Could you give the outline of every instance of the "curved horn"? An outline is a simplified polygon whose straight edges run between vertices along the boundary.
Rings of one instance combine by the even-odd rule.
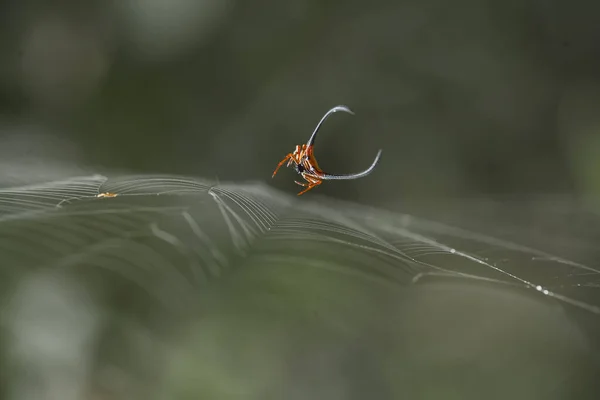
[[[307,147],[309,147],[313,145],[315,141],[316,136],[320,128],[320,127],[327,118],[332,114],[336,112],[341,111],[354,115],[354,111],[353,113],[347,106],[342,105],[338,105],[329,110],[322,118],[316,127],[312,134],[307,143]]]
[[[349,180],[361,178],[366,176],[370,174],[374,169],[379,161],[382,151],[383,150],[379,150],[373,162],[370,167],[365,170],[364,171],[352,174],[338,175],[328,174],[324,173],[318,177],[324,180]]]

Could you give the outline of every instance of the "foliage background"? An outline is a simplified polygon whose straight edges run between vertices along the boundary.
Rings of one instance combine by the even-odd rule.
[[[406,212],[415,212],[463,223],[481,221],[475,211],[487,199],[568,197],[575,204],[582,198],[595,210],[600,180],[600,56],[600,26],[597,21],[600,3],[587,0],[566,2],[533,0],[373,1],[298,0],[245,2],[234,0],[65,0],[50,2],[35,0],[10,0],[0,3],[0,184],[8,186],[103,170],[195,175],[222,181],[262,181],[291,193],[297,190],[290,171],[270,180],[273,168],[294,145],[305,141],[323,113],[336,104],[348,104],[357,115],[331,117],[321,135],[316,153],[323,168],[332,172],[354,172],[369,164],[378,149],[383,148],[382,161],[374,174],[363,180],[326,184],[306,198],[323,195]],[[521,212],[514,203],[505,203],[513,219],[493,208],[483,227],[522,240],[512,222],[538,234],[545,222],[556,217],[552,210],[531,206]],[[215,332],[201,325],[199,347],[208,345],[216,331],[241,329],[237,317],[244,297],[231,296],[231,319],[214,317]],[[336,352],[336,332],[326,338],[315,324],[315,348]],[[314,384],[300,385],[298,398],[349,398],[347,393],[302,392]],[[252,360],[281,354],[286,344],[270,343],[275,349],[269,354],[247,355],[246,371],[256,367]],[[572,231],[572,218],[555,224],[567,238],[562,242],[583,240]],[[212,365],[202,376],[213,383],[231,377],[232,371],[219,373]],[[594,223],[576,232],[592,244],[597,236]],[[264,334],[272,319],[245,324]],[[268,365],[261,382],[273,382],[276,361]],[[122,370],[140,371],[135,353]],[[385,369],[368,380],[377,387],[377,379],[392,380]],[[241,371],[239,380],[226,380],[230,387],[249,385]],[[353,388],[356,398],[368,398],[369,389]],[[3,388],[9,388],[17,379],[4,373]],[[553,247],[557,244],[535,235],[533,241]],[[452,398],[447,392],[422,398]],[[143,346],[144,337],[124,342]],[[121,387],[117,392],[147,396]],[[194,364],[177,376],[198,370]],[[249,398],[235,391],[228,398]],[[353,359],[345,363],[358,366],[362,361]],[[570,257],[584,256],[571,248]],[[309,371],[317,361],[304,362]],[[359,295],[346,293],[349,302]],[[123,334],[140,331],[120,328]],[[379,395],[397,398],[394,392]],[[269,340],[257,333],[255,340]]]

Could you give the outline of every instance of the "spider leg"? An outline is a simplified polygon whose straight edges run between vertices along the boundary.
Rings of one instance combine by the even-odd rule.
[[[322,182],[317,182],[319,183],[310,184],[302,191],[297,194],[299,196],[303,194],[317,186]]]
[[[311,183],[310,175],[303,173],[301,175],[308,183],[309,184],[296,181],[294,182],[297,184],[303,187],[306,187],[310,185]],[[305,163],[301,164],[304,165],[304,164]],[[299,162],[298,164],[300,164]]]
[[[288,167],[291,161],[292,161],[293,157],[292,153],[289,153],[277,166],[275,170],[272,175],[272,177],[274,177],[278,171],[283,165],[287,160],[288,163]]]
[[[315,176],[314,176],[307,174],[302,174],[303,178],[307,180],[308,184],[305,189],[297,194],[299,196],[314,188],[322,183],[322,180]]]

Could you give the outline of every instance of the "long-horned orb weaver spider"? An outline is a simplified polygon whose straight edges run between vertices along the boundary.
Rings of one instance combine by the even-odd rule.
[[[296,170],[307,183],[295,182],[299,185],[307,188],[297,194],[301,195],[321,184],[323,180],[349,180],[361,178],[367,176],[373,171],[379,160],[381,154],[381,150],[379,150],[371,166],[367,169],[361,172],[351,174],[339,175],[329,174],[320,169],[313,153],[315,139],[321,125],[330,115],[338,111],[342,111],[354,115],[354,113],[347,106],[339,105],[329,110],[322,118],[316,127],[311,136],[306,144],[297,145],[293,153],[289,153],[278,165],[273,173],[272,177],[274,177],[280,168],[287,162],[286,168],[293,164]]]

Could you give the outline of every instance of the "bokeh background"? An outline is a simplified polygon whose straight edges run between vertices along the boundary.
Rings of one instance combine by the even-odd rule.
[[[333,172],[357,171],[368,165],[378,148],[384,149],[381,166],[369,180],[338,183],[318,188],[321,194],[372,203],[392,203],[403,197],[462,196],[513,193],[594,193],[598,187],[598,104],[600,28],[597,23],[598,4],[588,1],[461,1],[453,4],[441,1],[316,1],[306,0],[242,2],[231,0],[176,0],[70,1],[48,2],[31,0],[2,2],[1,11],[1,134],[3,159],[49,154],[64,160],[71,158],[81,165],[198,175],[223,180],[269,180],[274,165],[298,143],[305,141],[324,112],[336,104],[348,104],[357,116],[334,116],[325,127],[316,152],[323,167]],[[276,187],[296,190],[290,174],[272,182]]]
[[[234,0],[6,0],[0,3],[0,184],[4,187],[106,171],[191,175],[222,182],[261,181],[294,195],[294,172],[282,170],[273,181],[270,176],[277,163],[299,143],[305,142],[322,115],[334,105],[347,104],[357,115],[334,114],[322,128],[315,153],[323,169],[333,173],[355,172],[368,166],[380,147],[384,151],[375,173],[362,180],[326,183],[304,197],[317,201],[319,195],[405,212],[416,210],[438,220],[464,223],[520,243],[564,250],[569,259],[596,263],[597,214],[573,217],[576,199],[588,199],[593,207],[600,188],[600,3],[587,0],[462,0],[454,1],[328,0],[244,1]],[[111,390],[86,389],[84,398],[196,398],[357,398],[402,398],[402,388],[381,389],[402,374],[371,354],[387,354],[390,336],[385,323],[393,309],[386,300],[378,299],[365,315],[388,304],[377,324],[367,318],[353,321],[362,332],[341,346],[336,329],[323,333],[316,322],[305,344],[313,358],[280,360],[299,334],[290,326],[278,337],[264,336],[278,320],[267,312],[246,312],[244,299],[236,290],[242,277],[231,287],[217,287],[211,295],[226,303],[210,309],[208,321],[191,330],[192,343],[177,352],[199,354],[163,374],[164,350],[151,362],[158,327],[178,319],[167,313],[151,316],[151,327],[139,328],[129,315],[119,315],[118,329],[101,325],[105,335],[119,338],[110,350],[121,357],[119,367],[106,368],[94,382]],[[32,323],[47,348],[57,350],[47,358],[31,358],[43,375],[57,358],[77,364],[82,352],[70,353],[69,341],[56,339],[78,326],[97,333],[98,323],[99,308],[76,308],[88,287],[51,275],[22,283],[33,293],[41,293],[31,315],[45,314],[37,305],[56,299],[53,315],[66,317],[55,324]],[[486,292],[496,305],[472,311],[473,302],[485,303],[475,289],[462,287],[472,298],[433,296],[422,312],[443,309],[477,317],[498,312],[508,319],[492,329],[519,325],[548,311],[535,305],[506,306],[505,293]],[[593,370],[572,359],[586,353],[587,345],[571,348],[580,336],[543,336],[569,324],[562,316],[543,321],[544,329],[528,326],[525,342],[500,333],[505,348],[524,349],[541,336],[565,351],[557,353],[557,365],[578,365],[577,372]],[[38,398],[39,392],[27,392],[27,373],[11,367],[0,373],[0,393],[16,399]],[[67,368],[51,389],[56,399],[80,398],[71,382],[86,380]],[[571,398],[568,376],[553,383],[543,398]],[[465,393],[449,391],[450,383],[438,391],[416,390],[425,399],[467,398]],[[403,331],[412,341],[430,329],[439,344],[445,328],[423,322],[423,330]],[[535,200],[524,207],[501,199],[557,199],[562,202],[541,208]],[[253,328],[246,345],[230,350],[236,332]],[[347,366],[354,386],[342,382],[333,360]],[[362,304],[358,293],[348,289],[343,294],[350,304]],[[414,309],[394,324],[395,330],[407,320],[423,315]],[[282,364],[294,364],[294,374],[278,376]],[[458,373],[444,376],[450,382],[473,379]],[[157,395],[156,386],[166,378],[170,389]],[[426,353],[433,360],[452,346]],[[433,370],[422,367],[422,388]],[[11,321],[0,334],[9,337],[15,325]],[[497,357],[476,349],[470,349],[482,359]],[[526,373],[516,388],[536,380]],[[142,302],[125,296],[114,304]],[[1,298],[12,304],[12,288]],[[3,341],[5,354],[13,341]],[[295,390],[283,394],[278,385]],[[363,348],[365,341],[378,346]]]

